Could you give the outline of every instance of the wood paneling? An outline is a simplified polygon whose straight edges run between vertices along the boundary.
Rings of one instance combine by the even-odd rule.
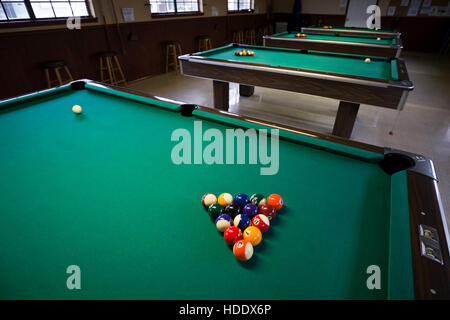
[[[4,33],[0,34],[0,58],[2,62],[2,71],[0,75],[0,99],[14,96],[46,88],[46,84],[42,64],[50,60],[65,60],[70,68],[74,78],[100,79],[99,68],[97,54],[103,51],[116,51],[128,81],[162,73],[164,69],[164,42],[170,40],[178,40],[181,44],[183,53],[189,53],[197,51],[197,43],[196,38],[200,35],[208,35],[211,39],[213,47],[224,45],[231,42],[232,30],[258,27],[268,24],[265,13],[251,15],[236,15],[182,19],[161,20],[149,22],[129,23],[117,25],[102,25],[85,27],[80,30],[59,29]]]

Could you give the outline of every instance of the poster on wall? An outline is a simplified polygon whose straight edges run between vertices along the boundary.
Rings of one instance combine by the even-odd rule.
[[[407,16],[417,16],[419,11],[419,10],[422,0],[412,0],[411,3],[411,4],[408,10]]]
[[[389,6],[388,9],[387,16],[393,16],[395,15],[396,7],[394,6]]]
[[[125,23],[126,22],[134,21],[135,20],[134,15],[134,8],[122,8],[122,12]]]

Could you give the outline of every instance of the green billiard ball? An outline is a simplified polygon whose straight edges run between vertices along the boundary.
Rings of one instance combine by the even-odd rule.
[[[212,204],[208,209],[208,213],[212,221],[215,221],[218,217],[218,216],[222,214],[224,209],[223,206],[220,205],[216,203],[217,204]]]
[[[258,206],[259,207],[266,203],[266,198],[261,194],[253,194],[250,198],[250,202]]]

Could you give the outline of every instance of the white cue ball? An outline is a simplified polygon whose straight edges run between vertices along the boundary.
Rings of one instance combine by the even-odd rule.
[[[371,59],[370,61],[370,58],[366,58],[365,61],[365,63],[370,63]]]
[[[379,41],[382,39],[379,37],[376,39]]]
[[[82,111],[82,107],[78,105],[74,105],[72,108],[72,111],[76,114],[80,114]]]

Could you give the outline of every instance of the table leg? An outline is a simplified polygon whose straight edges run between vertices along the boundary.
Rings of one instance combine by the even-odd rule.
[[[359,108],[359,104],[340,101],[339,107],[334,126],[332,134],[338,136],[346,138],[350,138],[351,136],[354,125],[357,115]]]
[[[254,93],[254,86],[242,85],[241,83],[239,86],[239,91],[241,96],[249,97],[253,95]]]
[[[214,102],[214,106],[215,108],[223,110],[228,111],[229,105],[229,83],[220,81],[213,80],[213,88]]]

